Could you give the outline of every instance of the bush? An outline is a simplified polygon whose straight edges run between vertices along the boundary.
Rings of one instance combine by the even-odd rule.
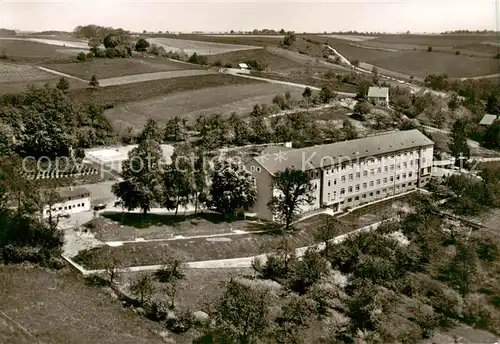
[[[113,48],[107,48],[105,51],[106,58],[111,58],[111,59],[115,57],[115,49]]]
[[[106,58],[106,50],[101,49],[97,49],[95,52],[95,57],[100,58]]]
[[[233,67],[231,63],[227,63],[223,66],[226,68],[233,68]]]
[[[222,62],[220,60],[216,60],[213,64],[213,66],[217,67],[221,67],[222,66]]]
[[[432,52],[433,50],[433,49],[430,45],[427,50],[427,52]]]
[[[457,54],[457,56],[461,54],[461,52],[460,51],[456,51],[455,54],[456,56]]]
[[[250,60],[246,61],[246,64],[253,69],[257,71],[261,71],[265,70],[266,66],[266,65],[256,60]]]
[[[80,52],[77,56],[77,60],[80,61],[86,61],[87,57],[87,54],[83,52]]]
[[[126,58],[128,55],[127,47],[123,46],[124,45],[120,45],[114,48],[114,53],[116,57]]]
[[[145,314],[147,318],[153,321],[161,322],[166,320],[169,312],[168,308],[163,302],[159,301],[151,301],[153,302],[148,302],[145,306]]]
[[[178,316],[173,316],[168,318],[165,323],[166,327],[174,333],[179,334],[187,332],[193,325],[195,321],[194,315],[193,315],[192,311],[186,308],[180,311]]]
[[[85,281],[87,285],[94,286],[107,286],[111,283],[110,282],[101,276],[94,274],[85,277]]]

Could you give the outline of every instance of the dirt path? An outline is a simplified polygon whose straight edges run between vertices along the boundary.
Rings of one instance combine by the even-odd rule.
[[[235,76],[267,82],[273,84],[279,84],[287,86],[295,87],[304,89],[304,88],[308,87],[312,90],[320,91],[321,89],[317,87],[309,85],[295,83],[284,81],[253,76],[248,75],[240,74],[240,70],[236,69],[228,68],[221,68],[218,72],[225,74],[229,74]],[[339,92],[334,92],[340,96],[351,97],[355,97],[356,95],[355,93]]]
[[[76,80],[86,83],[88,83],[88,80],[85,80],[71,75],[60,72],[44,67],[38,66],[37,68],[43,71],[59,76]]]

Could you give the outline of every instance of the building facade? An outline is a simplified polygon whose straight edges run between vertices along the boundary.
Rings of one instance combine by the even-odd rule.
[[[407,192],[425,185],[431,178],[433,162],[433,142],[416,129],[368,137],[359,139],[300,149],[287,149],[269,154],[265,152],[261,156],[254,158],[245,165],[251,174],[257,189],[257,201],[251,210],[257,217],[272,220],[272,214],[267,205],[276,191],[272,190],[271,183],[273,175],[288,168],[306,170],[313,186],[315,200],[313,204],[301,207],[302,213],[323,207],[330,207],[336,212],[376,200]]]
[[[369,87],[368,93],[367,95],[367,99],[372,102],[379,105],[388,106],[389,104],[389,88],[385,87]]]
[[[52,217],[56,216],[69,215],[82,212],[89,211],[91,210],[91,197],[90,193],[87,189],[83,188],[68,188],[70,189],[61,190],[59,193],[59,201],[52,205]],[[43,210],[43,217],[48,218],[50,214],[50,209],[48,205],[46,205]]]

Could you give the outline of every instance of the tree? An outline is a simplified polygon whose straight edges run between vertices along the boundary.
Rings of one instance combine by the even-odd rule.
[[[130,288],[130,292],[137,298],[139,298],[139,302],[142,304],[147,301],[149,301],[155,290],[152,278],[149,274],[141,274],[131,283]]]
[[[319,93],[319,98],[321,102],[325,104],[330,102],[333,98],[334,100],[334,95],[330,88],[326,87],[322,87]]]
[[[294,32],[289,31],[289,32],[286,33],[284,38],[283,43],[286,46],[291,46],[296,41],[296,37]]]
[[[315,241],[320,243],[324,243],[325,247],[323,252],[325,257],[329,257],[329,248],[333,239],[341,233],[338,227],[338,223],[336,219],[329,216],[324,218],[319,228],[314,234]]]
[[[348,119],[345,119],[343,123],[343,127],[342,129],[344,136],[345,140],[352,140],[357,138],[358,136],[358,134],[355,127],[354,126]]]
[[[141,52],[146,52],[147,50],[150,46],[149,42],[145,39],[143,38],[141,38],[136,42],[135,47],[136,51]]]
[[[111,48],[116,48],[121,43],[119,38],[117,35],[113,34],[109,33],[111,34],[106,35],[103,41],[103,44],[106,49]]]
[[[433,50],[432,46],[429,46],[427,50],[427,52],[432,52]]]
[[[471,285],[474,279],[477,268],[477,256],[473,246],[471,244],[459,242],[456,246],[456,252],[446,272],[448,279],[459,291],[464,298],[469,293]]]
[[[300,334],[303,329],[308,328],[312,318],[315,313],[315,306],[314,301],[293,295],[288,303],[283,306],[281,315],[276,320],[277,327],[273,332],[273,337],[277,344],[282,344],[301,343]]]
[[[287,109],[287,105],[284,96],[279,94],[274,97],[273,97],[272,101],[274,105],[278,106],[281,110],[283,110]]]
[[[250,135],[247,124],[233,112],[230,117],[228,121],[228,127],[232,129],[233,133],[233,143],[239,146],[247,144]]]
[[[493,124],[488,127],[483,137],[483,143],[484,147],[492,149],[496,149],[500,148],[500,121],[495,121]]]
[[[329,262],[321,257],[320,253],[313,248],[308,248],[301,260],[296,260],[291,269],[292,270],[287,282],[290,289],[300,294],[306,293],[309,289],[323,277],[327,275],[329,271]]]
[[[61,77],[58,82],[56,86],[56,88],[60,90],[65,93],[66,93],[69,88],[70,88],[70,84],[68,80],[66,78],[62,77]]]
[[[282,28],[279,32],[280,35],[285,35],[285,33],[286,33],[284,29]]]
[[[97,88],[98,86],[99,88],[99,82],[96,76],[97,75],[92,75],[92,76],[89,82],[89,85],[93,90]]]
[[[500,115],[500,96],[499,92],[495,90],[488,95],[486,107],[486,111],[490,114],[496,115]]]
[[[353,111],[355,115],[363,116],[370,113],[370,107],[366,101],[358,101],[354,107]]]
[[[272,189],[277,191],[277,195],[274,196],[268,205],[272,212],[275,219],[284,225],[284,232],[290,231],[293,221],[301,211],[300,207],[306,205],[310,205],[314,203],[313,188],[307,172],[300,170],[295,170],[287,168],[283,171],[277,173],[273,178],[271,185]]]
[[[162,169],[163,153],[158,143],[152,140],[144,140],[128,154],[128,159],[123,162],[122,167],[122,174],[124,181],[113,185],[112,190],[115,195],[123,202],[125,208],[132,210],[138,208],[142,209],[145,216],[153,205],[161,203],[163,199],[163,184],[161,171]]]
[[[310,100],[312,96],[312,92],[311,88],[307,87],[306,87],[303,92],[302,95],[303,98],[306,103],[306,108],[308,112],[309,104]]]
[[[150,118],[147,122],[145,126],[137,138],[137,142],[140,144],[141,142],[150,140],[155,142],[159,144],[159,143],[163,142],[163,138],[164,136],[162,131],[156,121]]]
[[[251,178],[251,174],[247,172],[243,166],[233,162],[227,161],[217,162],[217,164],[211,176],[212,183],[210,189],[210,198],[208,205],[224,215],[237,215],[243,211],[247,210],[255,203],[257,195],[256,188]]]
[[[164,196],[163,205],[169,209],[175,209],[175,217],[178,213],[179,206],[186,206],[189,202],[195,187],[194,165],[193,167],[191,163],[192,161],[191,146],[188,144],[176,146],[172,158],[172,164],[168,167],[163,176],[164,180]]]
[[[224,295],[217,301],[214,314],[215,330],[212,334],[214,343],[228,343],[249,344],[256,343],[257,340],[265,338],[270,326],[269,317],[269,296],[268,291],[263,291],[257,290],[248,285],[232,280],[226,284]]]
[[[88,44],[89,48],[91,52],[94,56],[97,56],[99,47],[101,44],[102,43],[98,38],[94,37],[89,39]]]
[[[178,116],[174,116],[167,121],[166,126],[164,132],[164,140],[167,142],[179,142],[183,141],[187,139],[187,122],[185,118],[181,118]]]
[[[467,125],[466,121],[462,119],[458,119],[454,124],[452,128],[450,142],[447,144],[450,150],[453,157],[455,157],[457,165],[463,164],[462,159],[466,158],[466,160],[470,158],[470,150],[467,141],[468,132]]]

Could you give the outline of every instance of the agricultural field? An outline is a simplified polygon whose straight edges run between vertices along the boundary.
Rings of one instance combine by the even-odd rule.
[[[125,310],[121,304],[107,292],[99,288],[85,285],[84,279],[73,272],[65,269],[58,271],[51,271],[40,268],[17,266],[1,266],[0,271],[0,302],[1,306],[0,315],[0,343],[26,344],[38,343],[65,344],[69,343],[90,344],[157,344],[166,343],[158,333],[164,330],[161,326],[138,316],[130,310]]]
[[[253,84],[257,83],[255,80],[247,79],[235,76],[219,74],[211,74],[199,76],[191,76],[175,78],[157,80],[99,88],[95,90],[85,89],[71,90],[68,94],[71,99],[81,103],[97,102],[103,104],[110,104],[114,106],[130,102],[131,100],[138,101],[145,100],[151,98],[163,96],[173,93],[207,88],[217,86],[224,86],[246,84]]]
[[[6,62],[0,64],[0,95],[2,94],[15,93],[23,91],[30,85],[37,87],[41,87],[47,83],[53,86],[58,82],[58,77],[50,73],[40,70],[36,66],[10,63]],[[70,88],[74,89],[83,88],[87,86],[86,84],[70,78]]]
[[[95,74],[98,80],[139,74],[190,69],[202,69],[194,65],[186,64],[174,62],[170,60],[162,58],[127,58],[125,59],[95,59],[90,61],[59,64],[45,64],[44,67],[70,75],[88,80]]]
[[[255,104],[271,104],[273,96],[290,91],[292,96],[297,99],[301,97],[302,89],[294,87],[265,83],[244,83],[247,79],[234,77],[244,82],[240,84],[224,85],[217,85],[194,88],[185,88],[183,93],[179,89],[175,93],[155,98],[131,102],[106,110],[105,114],[116,131],[120,132],[130,126],[139,130],[144,126],[148,118],[152,118],[161,124],[165,124],[168,119],[174,116],[180,116],[189,120],[193,120],[201,115],[211,115],[216,113],[227,114],[234,112],[242,116],[248,115]],[[166,83],[170,80],[174,83],[178,82],[181,78],[161,80]],[[202,78],[215,77],[220,77],[220,75],[207,75]],[[193,77],[192,82],[196,83],[197,78]]]
[[[196,53],[199,55],[209,55],[241,50],[258,49],[261,47],[255,46],[241,45],[209,42],[205,42],[189,40],[179,39],[165,38],[149,38],[148,40],[151,44],[155,44],[162,47],[167,51],[183,51],[189,55]]]
[[[165,38],[181,40],[188,40],[202,42],[207,42],[229,44],[243,45],[252,46],[262,47],[269,46],[278,46],[279,41],[283,39],[279,36],[272,36],[258,37],[250,35],[233,35],[229,36],[213,35],[187,34],[173,35],[175,34],[160,34],[156,35],[149,35],[144,38]]]
[[[403,41],[403,37],[396,41],[388,42],[382,42],[378,39],[370,40],[370,44],[377,42],[378,48],[372,47],[364,47],[359,44],[353,44],[339,39],[327,38],[328,43],[340,53],[350,60],[356,60],[389,70],[401,73],[408,76],[424,77],[429,74],[434,73],[440,74],[445,73],[454,78],[465,77],[482,76],[497,73],[499,62],[491,56],[479,56],[473,54],[469,54],[465,51],[459,55],[454,55],[458,49],[453,50],[453,46],[440,47],[434,44],[432,52],[427,52],[427,46],[431,45],[432,39],[427,40],[427,45],[415,47],[415,49],[408,50],[409,46],[397,51],[387,51],[390,50],[397,50],[393,44],[418,44],[419,40],[412,40],[411,35],[408,42]],[[391,43],[384,47],[384,43]]]
[[[9,60],[28,62],[39,62],[41,63],[51,61],[67,61],[74,60],[77,54],[82,51],[87,52],[88,49],[78,49],[59,46],[24,40],[13,40],[0,38],[0,53],[5,56]]]
[[[328,35],[321,35],[321,37],[340,39],[348,41],[357,42],[361,42],[371,40],[376,38],[378,38],[373,36],[355,35],[351,35],[335,34],[332,34]]]

